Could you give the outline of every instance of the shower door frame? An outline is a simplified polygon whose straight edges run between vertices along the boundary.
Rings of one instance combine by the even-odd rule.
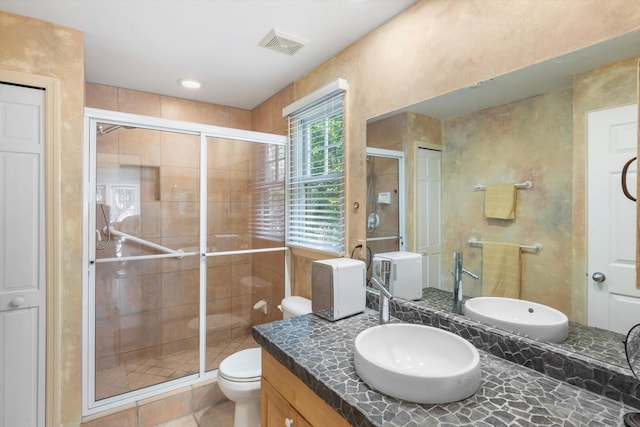
[[[288,140],[286,136],[159,118],[85,107],[84,130],[83,201],[83,272],[82,319],[83,323],[82,344],[82,356],[83,360],[82,373],[82,412],[84,416],[111,409],[162,393],[217,377],[217,370],[206,371],[205,361],[206,351],[206,289],[207,261],[208,257],[283,251],[288,251],[283,239],[282,247],[241,250],[210,253],[207,248],[207,138],[218,138],[286,147]],[[200,256],[199,269],[199,372],[187,376],[95,401],[95,288],[96,250],[95,233],[89,231],[95,230],[96,190],[96,161],[97,127],[98,123],[103,123],[200,136],[199,192],[200,196],[199,250],[195,252],[184,252],[184,256]],[[149,258],[160,259],[166,257],[175,257],[175,253],[158,255],[126,257],[130,260],[137,260]],[[289,286],[288,266],[284,265],[285,288]],[[284,256],[287,265],[288,256]]]
[[[406,245],[406,192],[405,169],[405,153],[402,151],[370,147],[366,147],[366,156],[394,159],[398,161],[398,237],[398,251],[405,251]],[[381,238],[367,238],[366,241],[368,242],[384,240],[390,240],[396,237],[383,237]],[[367,207],[370,200],[366,200]]]

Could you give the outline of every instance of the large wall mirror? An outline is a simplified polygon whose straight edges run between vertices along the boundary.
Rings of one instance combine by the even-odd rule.
[[[634,32],[504,75],[371,119],[367,124],[367,146],[379,147],[380,135],[401,145],[406,164],[406,250],[421,253],[426,263],[424,285],[452,291],[453,251],[463,251],[465,268],[481,276],[483,248],[472,240],[510,242],[533,248],[539,243],[543,250],[523,250],[519,297],[561,310],[574,323],[625,333],[640,320],[640,290],[635,286],[636,205],[624,197],[619,182],[624,162],[637,154],[638,61],[640,57],[640,32]],[[487,218],[484,211],[485,195],[482,185],[498,183],[522,183],[531,181],[531,187],[517,190],[515,218],[510,220]],[[429,203],[421,201],[425,166],[429,172],[439,168],[441,175],[431,184],[429,197],[440,196],[438,209],[429,209]],[[464,278],[463,293],[466,297],[482,296],[482,281]],[[424,167],[422,150],[437,152]],[[636,168],[632,165],[627,182],[636,183]],[[623,343],[619,340],[620,365],[625,366]],[[598,272],[606,272],[606,281],[598,281]],[[635,186],[630,184],[630,192],[637,195]],[[425,231],[430,224],[438,229]],[[605,234],[596,234],[598,226]],[[599,252],[601,259],[592,258]]]

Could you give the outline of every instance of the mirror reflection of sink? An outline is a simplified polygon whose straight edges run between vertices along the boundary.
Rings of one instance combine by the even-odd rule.
[[[557,343],[565,341],[568,335],[568,319],[566,315],[559,311],[548,306],[524,300],[499,297],[478,297],[468,299],[465,303],[464,314],[471,319],[483,322],[504,330],[528,336],[541,341]]]
[[[433,404],[454,402],[469,397],[476,392],[480,384],[480,361],[478,352],[475,347],[462,338],[452,333],[429,326],[410,324],[386,324],[369,328],[360,333],[355,340],[355,351],[354,356],[356,372],[362,380],[372,388],[387,395],[412,402]]]

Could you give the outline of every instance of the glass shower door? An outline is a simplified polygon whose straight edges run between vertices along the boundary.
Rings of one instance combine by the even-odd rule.
[[[83,411],[86,415],[200,381],[215,378],[214,372],[225,357],[244,348],[257,346],[252,337],[252,326],[281,318],[281,312],[276,308],[283,298],[285,277],[284,212],[284,149],[287,137],[89,109],[87,120],[88,176],[86,235],[86,274],[84,282],[84,392]]]
[[[200,144],[198,136],[102,123],[98,125],[96,144],[95,267],[95,356],[95,400],[107,399],[136,390],[198,373],[199,307],[199,259],[200,211],[199,206]]]
[[[200,150],[198,136],[100,123],[96,137],[95,278],[95,399],[100,400],[198,373],[199,253],[200,219],[199,198]]]
[[[405,249],[404,232],[405,205],[404,176],[404,153],[392,150],[372,148],[367,148],[367,236],[366,241],[370,258],[379,253],[401,251]]]
[[[281,318],[281,313],[276,308],[284,296],[284,228],[284,147],[224,138],[207,138],[207,249],[206,330],[206,371],[217,369],[221,361],[230,354],[246,348],[258,347],[252,336],[252,326]]]

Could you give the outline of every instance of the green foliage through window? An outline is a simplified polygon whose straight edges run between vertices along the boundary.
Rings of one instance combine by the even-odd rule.
[[[287,243],[335,253],[344,253],[344,129],[343,94],[338,94],[290,116],[290,133],[287,232]]]

